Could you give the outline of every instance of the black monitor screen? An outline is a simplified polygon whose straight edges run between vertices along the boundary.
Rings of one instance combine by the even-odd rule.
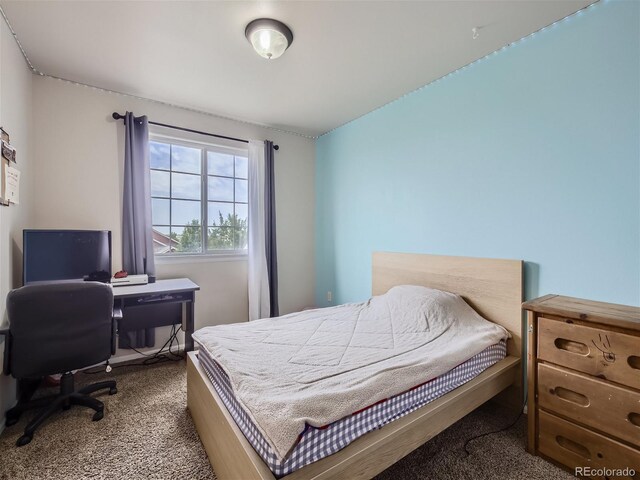
[[[23,276],[24,284],[37,281],[60,280],[87,279],[90,275],[102,272],[107,279],[111,276],[111,231],[49,230],[24,230],[23,235]]]

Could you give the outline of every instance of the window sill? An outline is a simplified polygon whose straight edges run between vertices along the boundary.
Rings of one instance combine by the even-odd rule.
[[[159,255],[155,256],[155,264],[158,265],[179,264],[202,263],[229,262],[243,262],[247,260],[248,256],[246,253],[228,253],[223,254],[195,254],[191,255],[187,254],[181,255]]]

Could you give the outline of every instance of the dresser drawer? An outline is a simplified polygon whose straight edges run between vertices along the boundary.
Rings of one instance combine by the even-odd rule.
[[[538,367],[538,398],[539,406],[545,409],[559,414],[631,443],[640,447],[640,392],[625,388],[555,366],[540,363]]]
[[[640,389],[640,336],[637,336],[540,317],[538,318],[538,358],[561,365],[624,385]]]
[[[634,476],[610,476],[614,478],[640,480],[640,451],[562,419],[541,410],[539,416],[539,425],[538,448],[540,453],[565,465],[575,473],[575,467],[589,467],[593,469],[630,469],[635,471]]]

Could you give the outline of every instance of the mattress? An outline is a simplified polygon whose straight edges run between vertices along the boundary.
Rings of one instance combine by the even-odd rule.
[[[198,357],[207,375],[225,406],[244,435],[276,477],[281,477],[339,451],[361,436],[408,414],[442,396],[471,380],[483,371],[506,357],[506,342],[500,341],[477,354],[448,372],[427,382],[417,385],[409,390],[364,408],[331,424],[320,427],[306,426],[295,445],[286,458],[279,460],[276,453],[235,397],[228,375],[203,347],[198,350]]]

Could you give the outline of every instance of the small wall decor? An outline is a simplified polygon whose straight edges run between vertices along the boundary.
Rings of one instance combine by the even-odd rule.
[[[16,149],[10,145],[10,135],[0,126],[1,159],[0,157],[0,204],[7,206],[11,203],[15,204],[19,204],[19,188],[20,172],[16,166]]]

